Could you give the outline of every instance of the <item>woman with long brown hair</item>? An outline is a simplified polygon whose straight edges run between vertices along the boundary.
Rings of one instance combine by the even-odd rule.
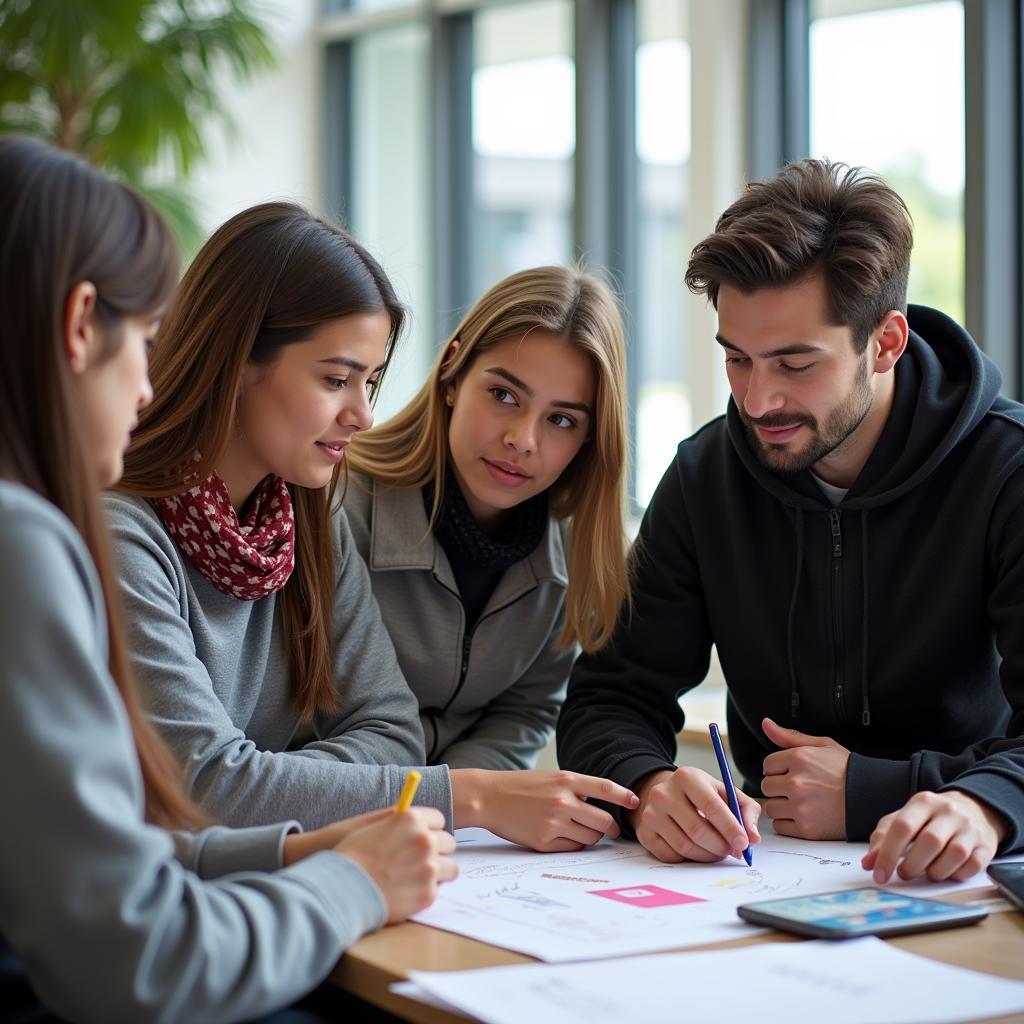
[[[301,835],[290,822],[253,830],[199,829],[204,815],[184,796],[173,760],[142,711],[129,663],[97,491],[117,481],[129,432],[152,396],[146,369],[146,346],[177,277],[177,251],[166,227],[146,201],[77,160],[26,138],[0,137],[0,299],[5,314],[0,329],[0,613],[0,796],[6,828],[0,848],[0,981],[5,1019],[52,1020],[47,1011],[71,1020],[241,1020],[276,1010],[314,988],[350,941],[388,920],[399,920],[432,901],[438,879],[455,875],[446,853],[454,847],[437,810],[370,816]]]
[[[160,328],[150,367],[156,398],[141,414],[117,493],[105,502],[119,562],[133,664],[157,725],[184,771],[187,790],[206,811],[233,825],[257,825],[286,815],[314,828],[343,816],[382,808],[396,801],[408,766],[424,763],[416,702],[402,676],[370,589],[366,570],[349,536],[333,531],[329,514],[349,440],[372,423],[370,403],[403,325],[404,313],[382,268],[348,233],[291,203],[268,203],[238,213],[212,234],[190,266]],[[425,768],[417,802],[440,808],[451,822],[451,795],[446,768]]]

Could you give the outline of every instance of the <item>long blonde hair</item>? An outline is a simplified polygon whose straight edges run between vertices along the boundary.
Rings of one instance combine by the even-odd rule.
[[[283,346],[307,339],[313,327],[354,313],[384,311],[391,321],[386,364],[402,328],[405,313],[381,267],[348,233],[291,203],[275,202],[252,207],[232,217],[211,236],[194,259],[161,326],[150,367],[155,399],[140,415],[139,426],[125,457],[125,470],[118,490],[150,499],[178,494],[210,474],[234,431],[241,369],[248,363],[270,364]],[[329,487],[318,489],[289,485],[296,519],[296,566],[277,603],[289,651],[294,706],[303,719],[338,708],[333,669],[333,609],[336,583],[330,508],[340,472],[336,470]],[[190,461],[197,450],[201,461]]]
[[[445,401],[445,386],[459,378],[477,356],[505,340],[543,329],[584,351],[594,367],[597,381],[594,418],[590,437],[548,492],[551,512],[556,519],[572,520],[565,624],[558,645],[564,649],[576,643],[586,652],[598,650],[608,641],[629,592],[624,516],[627,456],[625,343],[621,319],[612,292],[593,276],[566,267],[546,266],[515,273],[495,285],[475,304],[443,346],[424,385],[407,406],[387,422],[354,438],[345,456],[350,467],[386,486],[411,489],[434,483],[431,524],[435,523],[443,500],[444,470],[449,457],[448,435],[450,410]],[[460,342],[454,354],[450,350],[452,341]]]

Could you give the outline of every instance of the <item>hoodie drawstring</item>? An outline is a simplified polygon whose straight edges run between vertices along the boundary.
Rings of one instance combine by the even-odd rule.
[[[791,690],[791,714],[794,719],[798,717],[800,698],[794,655],[794,630],[795,614],[802,570],[803,550],[804,545],[803,510],[799,505],[796,509],[797,515],[797,539],[795,569],[795,574],[787,624],[787,655],[789,667]]]
[[[861,513],[862,535],[862,576],[863,598],[862,621],[862,665],[861,682],[862,704],[862,724],[866,726],[870,725],[870,711],[868,689],[869,614],[868,581],[868,512],[866,508]]]

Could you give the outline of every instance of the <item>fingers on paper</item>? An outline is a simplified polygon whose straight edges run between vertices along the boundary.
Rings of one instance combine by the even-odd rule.
[[[611,780],[573,773],[567,773],[573,790],[578,797],[596,799],[631,810],[636,808],[639,804],[639,799],[633,792]]]
[[[875,882],[881,884],[889,880],[895,872],[904,881],[925,876],[934,881],[967,878],[986,867],[994,852],[955,803],[942,794],[923,792],[913,796],[901,810],[883,817],[870,838],[868,852],[862,860],[862,867],[872,871]]]
[[[574,823],[593,831],[597,837],[594,842],[605,835],[617,836],[619,831],[614,819],[610,814],[602,809],[576,799],[571,807],[566,808],[567,818]]]

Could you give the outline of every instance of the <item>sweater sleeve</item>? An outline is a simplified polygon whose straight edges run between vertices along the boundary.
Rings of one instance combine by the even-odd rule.
[[[4,650],[0,696],[0,797],[4,806],[5,836],[0,846],[0,931],[25,967],[40,998],[56,1015],[82,1021],[242,1021],[288,1004],[322,980],[347,944],[384,921],[382,897],[367,875],[341,854],[325,853],[271,875],[238,873],[206,883],[176,860],[171,835],[142,822],[142,783],[127,717],[105,663],[105,628],[98,586],[82,545],[41,520],[17,522],[5,513],[0,549],[6,584],[0,590],[0,629]],[[238,863],[259,862],[284,834],[234,838]],[[186,843],[203,860],[219,842],[215,834]]]
[[[302,754],[358,764],[380,764],[390,761],[397,765],[421,764],[425,759],[424,740],[417,699],[406,682],[372,590],[368,570],[357,549],[344,510],[338,510],[336,517],[339,552],[334,624],[335,650],[335,674],[343,696],[339,715],[316,717],[318,738],[302,747]],[[444,765],[420,771],[423,776],[415,803],[440,807],[451,825],[450,783]],[[399,789],[406,773],[403,769],[398,780]]]
[[[289,833],[302,831],[297,822],[282,822],[270,825],[247,828],[210,827],[198,832],[180,831],[171,833],[177,859],[188,869],[204,879],[212,879],[243,871],[275,871],[283,865],[284,840]]]
[[[211,815],[232,826],[250,826],[295,817],[306,828],[316,828],[346,817],[388,806],[398,799],[408,766],[424,760],[417,705],[402,676],[358,558],[347,552],[340,566],[335,614],[339,637],[337,662],[342,710],[335,718],[317,720],[318,738],[296,750],[262,750],[232,719],[217,692],[221,681],[212,679],[197,650],[175,565],[179,555],[172,541],[149,516],[121,498],[107,500],[108,519],[121,565],[120,585],[133,661],[152,716],[183,768],[190,793]],[[420,768],[424,778],[415,802],[437,806],[452,821],[451,789],[446,765]]]
[[[564,768],[612,780],[631,789],[654,770],[675,770],[676,736],[685,720],[677,698],[703,680],[709,667],[712,638],[702,592],[700,573],[677,467],[674,461],[661,481],[644,518],[634,548],[635,574],[633,610],[622,618],[610,643],[597,654],[582,656],[575,664],[557,730],[559,764]],[[626,836],[633,834],[622,808],[608,806]]]
[[[898,809],[914,792],[953,789],[964,791],[1002,813],[1008,827],[998,853],[1002,855],[1024,851],[1024,470],[1016,471],[1001,490],[992,512],[987,540],[990,586],[987,610],[1002,661],[998,673],[1010,713],[1004,733],[977,742],[956,754],[925,750],[914,754],[909,761],[892,761],[852,754],[848,765],[846,791],[848,839],[866,840],[882,815]]]
[[[575,651],[558,649],[556,643],[563,627],[564,605],[563,614],[559,615],[543,649],[518,680],[488,703],[473,726],[437,756],[452,768],[477,768],[497,770],[533,769],[538,755],[551,738],[565,694],[567,680]]]

